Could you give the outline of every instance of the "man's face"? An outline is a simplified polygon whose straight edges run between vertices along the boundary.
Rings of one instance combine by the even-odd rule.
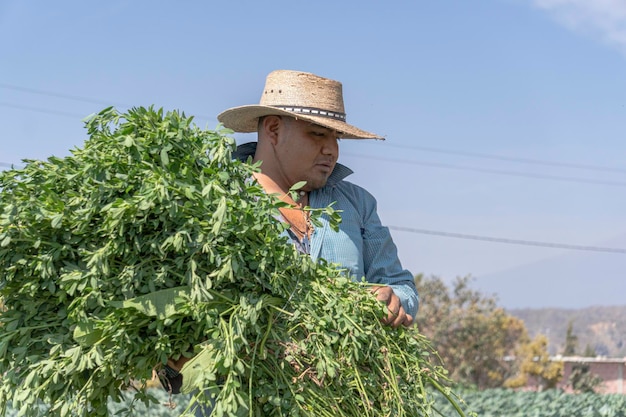
[[[276,155],[286,180],[292,185],[300,181],[308,182],[302,190],[309,191],[323,187],[326,183],[336,164],[338,157],[338,135],[336,131],[306,121],[285,117],[281,117],[282,128],[280,129],[276,146]]]

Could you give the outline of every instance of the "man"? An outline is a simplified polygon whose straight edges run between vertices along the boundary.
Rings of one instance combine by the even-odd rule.
[[[299,249],[310,254],[314,260],[322,258],[347,268],[355,279],[383,285],[374,289],[377,298],[387,304],[389,314],[383,321],[395,327],[412,325],[418,306],[418,297],[412,274],[401,267],[395,246],[387,228],[382,226],[376,211],[376,200],[365,190],[344,180],[352,171],[338,163],[338,139],[382,139],[377,135],[360,129],[346,123],[341,83],[306,72],[279,70],[269,74],[259,104],[231,108],[218,115],[218,119],[226,127],[238,132],[257,132],[258,143],[240,145],[237,156],[244,159],[251,155],[255,161],[262,161],[261,171],[255,178],[268,193],[276,193],[293,207],[282,211],[283,219],[291,225],[290,236]],[[303,207],[322,208],[333,202],[334,208],[341,211],[342,220],[339,232],[334,232],[323,218],[322,228],[312,228]],[[299,181],[307,181],[296,202],[290,197],[289,189]]]
[[[262,163],[256,179],[267,193],[276,194],[290,204],[290,208],[281,209],[282,218],[291,226],[288,232],[291,240],[300,251],[307,253],[314,259],[322,259],[342,265],[355,280],[364,280],[377,284],[372,291],[377,299],[387,304],[388,313],[383,322],[394,327],[411,326],[418,308],[418,297],[412,274],[402,268],[388,229],[382,226],[376,211],[376,199],[364,189],[344,180],[353,171],[338,163],[338,138],[363,139],[383,139],[378,136],[355,127],[346,123],[341,83],[304,72],[278,70],[269,74],[259,105],[249,105],[229,109],[218,115],[218,120],[236,132],[257,132],[259,142],[240,145],[235,156],[245,161],[250,157]],[[313,227],[304,207],[323,208],[334,202],[333,208],[340,210],[342,219],[338,233],[331,229],[327,219],[321,217],[322,227]],[[187,359],[183,357],[178,361],[168,361],[169,378],[181,380],[178,372]],[[303,181],[307,182],[294,201],[289,191],[295,184]],[[209,416],[210,410],[199,408],[196,416]]]

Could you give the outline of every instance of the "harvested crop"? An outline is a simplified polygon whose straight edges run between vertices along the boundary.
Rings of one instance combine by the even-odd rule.
[[[153,369],[182,354],[194,357],[184,368],[184,392],[193,393],[189,411],[199,403],[216,402],[213,416],[420,416],[433,414],[431,392],[441,391],[456,405],[453,395],[444,386],[446,372],[429,361],[436,353],[416,330],[391,328],[380,323],[386,307],[374,299],[365,283],[351,282],[338,267],[312,260],[288,245],[283,233],[287,226],[278,220],[278,208],[285,205],[274,196],[265,194],[251,176],[260,166],[231,159],[235,144],[228,130],[202,130],[183,114],[139,107],[122,114],[110,107],[85,120],[89,139],[68,157],[26,162],[26,167],[0,172],[0,293],[5,307],[0,316],[0,407],[11,405],[25,416],[37,416],[43,403],[49,416],[107,416],[107,400],[121,401],[123,391],[136,388],[135,400],[149,403],[155,400],[140,386],[152,377]],[[337,223],[340,215],[330,207],[312,211],[314,221]]]

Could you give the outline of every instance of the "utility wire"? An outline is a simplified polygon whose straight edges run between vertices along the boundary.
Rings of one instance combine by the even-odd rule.
[[[477,158],[506,161],[530,164],[580,169],[607,172],[626,173],[626,169],[624,168],[610,167],[586,164],[580,164],[564,162],[540,160],[536,159],[513,157],[498,155],[479,153],[467,151],[460,151],[420,146],[409,145],[387,144],[386,142],[385,147],[392,147],[404,149],[409,149],[428,152],[465,156]]]
[[[80,115],[76,113],[72,113],[53,110],[36,107],[19,105],[17,104],[2,102],[0,102],[0,106],[14,108],[22,110],[32,111],[60,116],[69,117],[76,119],[76,118],[81,119],[88,115]]]
[[[484,168],[468,167],[450,164],[407,160],[394,158],[378,157],[354,153],[344,153],[345,155],[375,160],[408,164],[487,173],[494,174],[542,179],[625,187],[626,182],[569,177],[490,169]],[[446,150],[426,147],[396,145],[392,144],[388,146],[433,152],[462,155],[481,158],[529,163],[544,165],[566,167],[602,171],[626,173],[626,169],[603,167],[592,165],[576,164],[544,161],[522,158],[507,157],[470,152]],[[48,91],[40,90],[3,83],[0,83],[0,88],[10,89],[18,91],[63,98],[73,100],[106,105],[112,105],[106,101]],[[49,114],[82,119],[86,116],[78,114],[4,102],[0,102],[0,106],[9,107]],[[207,118],[199,115],[199,119]]]
[[[537,241],[533,241],[516,239],[492,237],[476,235],[455,233],[397,226],[386,226],[391,230],[420,234],[432,235],[445,237],[483,241],[498,243],[543,247],[561,249],[565,249],[583,251],[602,252],[626,254],[626,249],[620,248],[598,247],[566,244]]]
[[[0,83],[0,88],[40,95],[59,98],[108,106],[112,106],[126,108],[134,107],[126,104],[112,102],[104,100],[61,93],[18,86],[4,83]],[[42,109],[36,109],[3,103],[3,105],[10,107],[20,108],[25,110],[38,111],[42,113]],[[213,118],[196,114],[195,118],[203,120],[212,120]],[[49,111],[43,111],[44,112],[51,112]]]
[[[368,155],[349,152],[342,152],[342,155],[387,162],[408,164],[458,170],[471,171],[484,173],[504,175],[542,179],[563,181],[581,183],[626,187],[626,182],[606,180],[601,180],[586,178],[570,177],[522,172],[463,166],[451,164],[430,162],[403,159],[399,158],[392,158]]]
[[[392,147],[404,149],[409,149],[428,152],[466,156],[477,158],[506,161],[530,164],[580,169],[607,172],[626,173],[626,168],[607,167],[587,164],[578,164],[565,162],[541,160],[528,158],[512,157],[466,151],[461,151],[429,147],[412,145],[403,145],[388,143],[385,147]],[[0,83],[0,88],[10,89],[16,91],[61,98],[72,100],[104,105],[108,106],[113,105],[120,107],[130,108],[130,106],[87,97],[78,96],[18,86],[5,83]],[[1,105],[35,111],[44,112],[51,112],[44,109],[36,109],[23,106],[11,105],[7,103],[0,103]],[[203,116],[195,116],[201,119],[210,119],[209,117]],[[58,114],[57,112],[52,114]]]
[[[513,157],[466,151],[460,151],[430,147],[411,145],[402,145],[390,143],[386,143],[385,147],[391,147],[437,153],[466,156],[477,158],[506,161],[530,164],[580,169],[607,172],[626,173],[626,168],[609,167],[587,164],[582,164],[554,161],[550,161],[527,158]],[[108,106],[113,105],[127,108],[132,107],[127,105],[113,103],[103,100],[48,91],[13,85],[5,83],[0,83],[0,88],[9,89],[17,91],[66,99],[104,105]],[[22,107],[23,109],[37,111],[42,111],[42,109],[37,109]],[[212,118],[204,116],[196,116],[197,118],[208,120]],[[20,107],[8,105],[10,107]]]
[[[33,94],[42,95],[78,101],[86,102],[108,106],[113,105],[123,107],[129,107],[118,103],[116,104],[109,101],[102,100],[79,96],[70,95],[66,94],[48,91],[41,90],[18,86],[2,83],[0,83],[0,88],[9,89],[16,91],[25,92]]]
[[[386,226],[391,230],[420,234],[432,235],[453,238],[475,240],[496,243],[514,244],[519,245],[544,247],[560,249],[565,249],[583,251],[604,252],[626,254],[626,249],[588,246],[566,244],[524,240],[508,238],[502,238],[456,233],[430,230],[390,225]],[[0,162],[0,166],[11,167],[14,165],[8,163]]]

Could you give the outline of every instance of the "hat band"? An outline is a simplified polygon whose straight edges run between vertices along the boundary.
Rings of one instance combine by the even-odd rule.
[[[345,122],[346,118],[346,113],[334,112],[325,110],[317,108],[310,107],[288,106],[272,106],[286,111],[303,114],[319,116],[340,120]]]

